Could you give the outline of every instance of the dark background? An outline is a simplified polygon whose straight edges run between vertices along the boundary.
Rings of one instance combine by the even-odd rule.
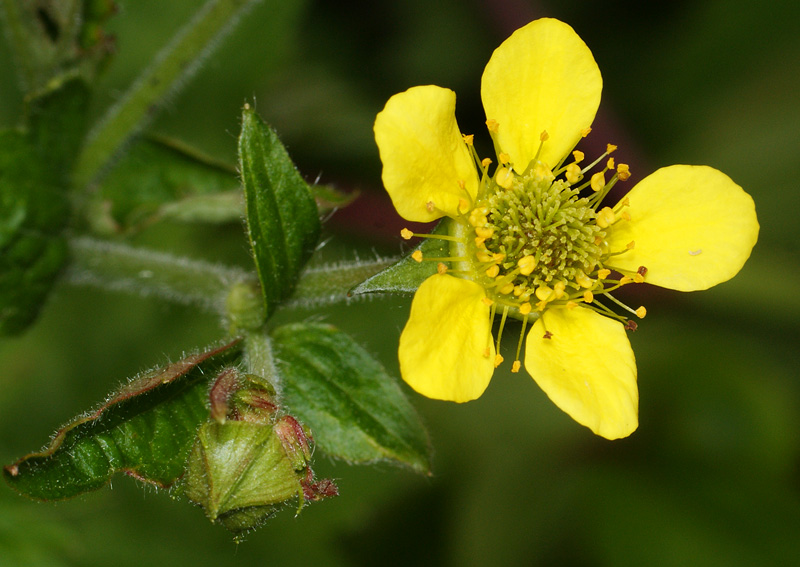
[[[648,317],[630,338],[637,356],[641,399],[639,430],[626,440],[611,442],[596,437],[555,408],[525,373],[498,372],[482,399],[465,405],[431,401],[410,393],[429,427],[435,448],[435,477],[426,479],[392,466],[354,467],[318,455],[315,469],[338,480],[342,497],[309,507],[297,518],[290,507],[238,546],[223,529],[209,524],[198,509],[119,476],[111,488],[58,504],[33,504],[0,485],[0,562],[1,566],[276,565],[446,565],[672,566],[796,565],[800,555],[800,386],[798,368],[800,158],[800,4],[789,0],[757,3],[733,1],[613,2],[494,0],[327,1],[266,0],[253,11],[185,89],[171,100],[150,130],[176,136],[223,160],[234,161],[239,109],[246,99],[278,130],[304,175],[363,193],[360,200],[328,222],[325,261],[402,252],[398,220],[381,190],[379,161],[371,130],[373,119],[390,95],[417,84],[437,84],[457,91],[459,125],[488,148],[479,96],[480,74],[493,49],[516,28],[540,16],[557,17],[571,24],[591,48],[605,79],[603,101],[591,140],[599,148],[610,142],[620,145],[617,161],[629,161],[636,181],[658,167],[676,163],[707,164],[726,172],[754,197],[761,227],[759,242],[739,276],[709,291],[689,294],[649,289],[630,301],[647,305]],[[216,318],[149,299],[61,285],[38,323],[25,336],[0,342],[0,461],[5,464],[44,444],[59,425],[98,401],[124,378],[218,339],[220,328]],[[120,0],[121,12],[109,24],[118,39],[118,55],[101,83],[95,111],[99,117],[200,4],[192,1]],[[389,297],[295,316],[320,317],[348,331],[397,376],[396,344],[408,312],[409,298]],[[161,225],[138,236],[134,243],[245,266],[249,258],[241,228]],[[16,124],[22,105],[5,43],[0,48],[0,124]]]

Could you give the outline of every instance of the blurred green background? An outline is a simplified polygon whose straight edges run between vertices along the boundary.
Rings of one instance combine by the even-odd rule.
[[[628,161],[636,178],[671,163],[709,164],[727,173],[754,197],[761,225],[760,240],[744,270],[733,280],[708,291],[691,294],[636,288],[649,314],[631,338],[639,365],[640,427],[630,438],[612,443],[596,437],[555,408],[527,375],[499,371],[482,399],[462,406],[410,396],[428,424],[435,448],[435,477],[424,479],[392,466],[354,467],[317,455],[316,472],[338,480],[342,497],[311,506],[297,518],[289,508],[237,546],[223,529],[209,524],[198,509],[120,476],[111,488],[58,504],[34,504],[0,485],[0,566],[276,565],[455,565],[673,566],[797,565],[800,560],[800,385],[798,378],[800,235],[798,229],[800,158],[800,4],[793,1],[732,1],[614,2],[497,0],[391,1],[264,0],[157,118],[150,130],[179,137],[220,159],[234,161],[240,105],[247,99],[276,127],[305,176],[363,192],[361,199],[327,223],[329,243],[319,254],[326,260],[402,252],[398,221],[380,187],[380,165],[372,137],[371,123],[389,96],[416,84],[437,84],[457,91],[460,128],[487,142],[479,96],[479,77],[493,49],[516,28],[542,15],[569,22],[590,46],[605,78],[604,98],[590,143],[618,143],[618,161]],[[44,444],[59,425],[98,401],[124,378],[218,339],[220,328],[216,318],[150,299],[60,286],[38,322],[25,336],[0,343],[0,462],[7,463]],[[201,3],[196,1],[119,0],[121,10],[109,26],[117,36],[118,54],[100,84],[94,112],[98,117]],[[409,298],[390,297],[293,316],[322,318],[348,331],[397,375],[396,344],[410,305]],[[247,266],[248,255],[241,227],[157,226],[138,236],[134,243]],[[22,106],[5,44],[0,47],[0,124],[16,124]]]

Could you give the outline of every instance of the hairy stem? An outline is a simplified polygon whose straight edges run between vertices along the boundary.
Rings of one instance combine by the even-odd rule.
[[[208,0],[191,20],[157,56],[153,64],[144,71],[116,105],[112,107],[90,134],[78,160],[73,177],[76,186],[83,187],[89,184],[104,170],[121,147],[151,119],[167,96],[175,92],[197,71],[204,59],[208,56],[246,11],[259,0]]]
[[[70,240],[72,262],[66,273],[66,281],[76,285],[90,285],[111,290],[156,297],[178,303],[199,306],[212,313],[227,315],[226,301],[231,288],[238,283],[255,281],[255,275],[238,268],[178,257],[172,255],[83,237]]]
[[[66,281],[74,285],[88,285],[110,290],[155,297],[176,303],[196,305],[209,312],[228,317],[233,288],[257,286],[256,274],[239,268],[179,257],[169,254],[86,237],[77,237],[70,240],[71,263],[65,275]],[[279,309],[312,308],[349,300],[348,291],[359,283],[395,262],[395,259],[377,259],[366,261],[359,260],[311,267],[303,273],[293,295],[281,305]]]

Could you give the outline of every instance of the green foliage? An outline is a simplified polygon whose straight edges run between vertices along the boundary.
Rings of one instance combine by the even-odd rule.
[[[21,332],[35,319],[58,273],[66,260],[66,243],[61,234],[67,220],[68,206],[65,195],[47,167],[42,167],[42,160],[28,138],[18,131],[7,130],[0,132],[0,334],[12,334]]]
[[[296,284],[301,270],[317,245],[320,229],[320,223],[317,208],[307,183],[303,180],[274,131],[265,124],[249,106],[245,106],[242,116],[242,130],[239,139],[239,162],[245,196],[248,233],[266,306],[268,317],[280,302],[290,295]]]
[[[354,295],[369,293],[398,293],[413,294],[422,282],[431,276],[437,273],[437,263],[432,261],[425,261],[419,262],[413,259],[410,252],[393,265],[366,279],[350,291]],[[426,238],[414,249],[421,252],[424,258],[446,258],[451,256],[448,241],[434,238]],[[447,220],[438,224],[431,234],[446,234]]]
[[[310,427],[317,445],[329,455],[354,463],[368,463],[389,459],[404,464],[421,473],[431,473],[431,450],[427,434],[418,415],[395,382],[371,355],[344,333],[328,325],[303,323],[283,326],[273,331],[273,346],[284,379],[285,399],[299,419]]]
[[[146,137],[136,141],[108,174],[103,178],[95,205],[95,227],[105,232],[124,233],[137,232],[159,219],[177,219],[185,221],[225,222],[240,219],[243,207],[239,183],[233,168],[199,152],[178,141],[164,138]]]
[[[29,455],[3,468],[4,479],[18,492],[40,500],[57,500],[69,498],[104,486],[116,472],[124,472],[141,480],[165,487],[170,486],[183,475],[188,454],[194,440],[197,427],[206,417],[207,375],[213,375],[224,366],[234,362],[239,353],[235,342],[189,357],[131,380],[94,411],[78,417],[58,432],[46,451]]]

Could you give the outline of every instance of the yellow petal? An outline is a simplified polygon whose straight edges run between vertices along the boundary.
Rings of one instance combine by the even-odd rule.
[[[400,368],[403,379],[416,391],[430,398],[461,402],[469,401],[480,397],[488,385],[494,369],[495,351],[491,335],[490,314],[489,307],[482,300],[486,297],[483,288],[476,283],[447,275],[434,275],[424,281],[415,294],[412,304],[409,319],[400,338],[399,353]]]
[[[533,326],[526,340],[525,366],[527,370],[554,403],[579,423],[588,427],[597,434],[609,439],[627,437],[638,427],[638,401],[637,376],[634,356],[622,324],[586,308],[564,309],[547,309]],[[544,339],[545,329],[552,336]]]
[[[628,195],[630,206],[624,209],[630,213],[631,221],[620,220],[609,230],[608,239],[611,251],[621,250],[632,241],[636,242],[633,249],[612,258],[609,262],[609,267],[635,271],[641,266],[647,267],[646,282],[668,288],[685,291],[706,289],[731,278],[739,271],[749,256],[758,236],[759,227],[752,198],[727,176],[715,169],[705,166],[676,165],[658,170],[637,184]]]
[[[591,125],[599,105],[602,87],[602,77],[590,50],[569,25],[553,19],[541,19],[532,22],[515,32],[495,50],[483,74],[481,92],[487,119],[494,119],[500,125],[495,137],[501,149],[510,156],[515,170],[521,173],[535,156],[540,144],[540,134],[545,130],[550,138],[545,141],[539,159],[553,167],[572,149],[581,137],[581,131]]]
[[[388,100],[384,108],[376,117],[374,132],[383,166],[383,183],[400,215],[409,221],[429,222],[444,216],[457,216],[460,198],[473,202],[479,189],[476,168],[455,120],[455,92],[436,86],[419,86],[395,95]]]

